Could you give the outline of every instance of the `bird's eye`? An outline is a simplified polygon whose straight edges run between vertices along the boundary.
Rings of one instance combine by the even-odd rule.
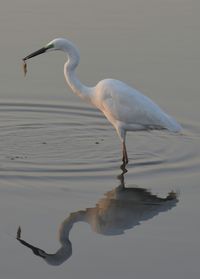
[[[48,44],[47,46],[46,44],[46,49],[49,49],[54,48],[54,44]]]

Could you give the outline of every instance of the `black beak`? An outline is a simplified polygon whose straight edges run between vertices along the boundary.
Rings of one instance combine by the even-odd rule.
[[[46,50],[46,48],[44,47],[40,49],[27,56],[24,58],[23,59],[24,61],[31,58],[41,54],[45,52]]]

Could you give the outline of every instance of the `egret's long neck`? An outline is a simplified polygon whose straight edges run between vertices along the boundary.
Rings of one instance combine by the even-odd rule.
[[[79,81],[76,76],[75,71],[75,70],[79,63],[79,59],[80,60],[78,51],[74,46],[70,47],[69,46],[63,50],[67,53],[68,59],[64,66],[64,74],[67,82],[69,86],[74,93],[79,96],[83,99],[90,102],[91,100],[92,88],[86,86]]]

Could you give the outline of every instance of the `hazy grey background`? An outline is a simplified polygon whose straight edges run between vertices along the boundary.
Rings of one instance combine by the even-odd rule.
[[[36,49],[52,39],[60,36],[69,38],[77,44],[81,53],[81,65],[78,72],[80,77],[85,83],[93,85],[104,77],[113,77],[121,79],[132,84],[164,106],[179,118],[191,116],[190,111],[198,111],[198,102],[190,103],[192,96],[197,98],[199,94],[198,86],[199,72],[199,2],[194,0],[156,1],[114,1],[56,1],[39,1],[4,1],[1,5],[1,76],[1,96],[5,98],[29,98],[36,99],[65,98],[64,92],[65,86],[62,74],[63,58],[62,54],[52,54],[31,62],[30,69],[31,77],[28,82],[21,78],[20,65],[20,59],[29,52]],[[52,89],[44,90],[43,85]],[[54,82],[49,84],[50,79]]]
[[[199,87],[200,59],[199,60],[200,38],[199,34],[200,26],[200,2],[196,0],[126,0],[122,1],[106,0],[97,1],[57,0],[45,0],[13,1],[8,0],[0,2],[0,32],[1,36],[0,67],[0,205],[0,274],[2,278],[79,278],[161,278],[199,278],[199,236],[199,193],[200,142],[199,107],[200,100]],[[78,223],[73,227],[70,237],[73,247],[73,253],[69,261],[57,268],[50,267],[17,242],[15,236],[18,225],[22,225],[22,235],[26,240],[50,253],[55,251],[59,246],[56,236],[60,223],[72,212],[95,206],[105,193],[118,186],[119,182],[116,177],[120,172],[120,157],[119,142],[112,127],[103,119],[99,113],[90,108],[70,92],[65,83],[63,75],[64,53],[53,53],[35,58],[28,63],[28,73],[26,79],[22,75],[21,58],[44,45],[55,37],[65,37],[73,41],[80,49],[81,63],[77,72],[80,79],[88,85],[94,85],[101,79],[108,77],[120,79],[132,85],[153,99],[183,125],[184,131],[182,136],[137,133],[128,135],[128,146],[130,161],[125,179],[128,188],[134,185],[149,189],[160,196],[164,196],[172,189],[180,192],[180,200],[176,207],[149,220],[119,236],[104,236],[97,234],[85,223]]]

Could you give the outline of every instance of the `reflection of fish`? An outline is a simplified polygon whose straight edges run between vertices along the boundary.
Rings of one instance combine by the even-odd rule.
[[[17,233],[16,239],[20,239],[21,237],[21,227],[19,226]]]
[[[60,249],[54,254],[48,254],[44,251],[36,247],[21,239],[21,231],[20,226],[17,233],[17,239],[22,244],[32,250],[34,254],[43,258],[49,265],[60,265],[72,255],[72,245],[69,239],[69,233],[75,223],[80,221],[88,223],[95,232],[106,235],[116,235],[123,234],[125,230],[130,229],[144,221],[152,218],[161,212],[169,210],[175,206],[178,201],[177,198],[176,193],[172,192],[165,198],[160,198],[155,195],[153,195],[145,189],[134,187],[136,188],[125,188],[124,181],[124,172],[118,177],[120,180],[120,185],[111,191],[107,192],[104,198],[100,200],[94,208],[90,208],[72,213],[64,220],[60,227],[59,234],[59,238],[61,245]]]

